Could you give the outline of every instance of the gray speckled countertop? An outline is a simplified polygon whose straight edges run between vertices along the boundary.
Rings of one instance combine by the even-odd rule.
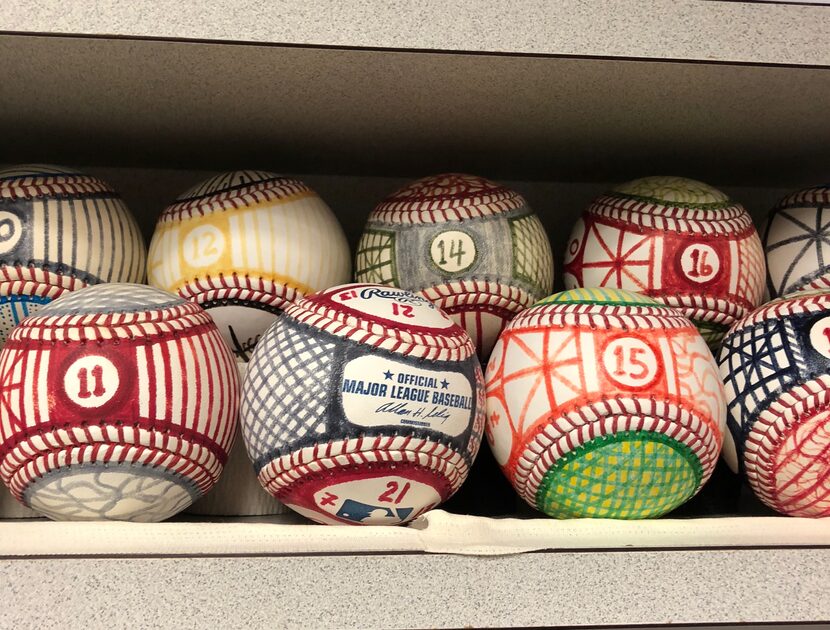
[[[605,625],[823,621],[830,619],[830,600],[825,593],[830,574],[830,549],[770,549],[765,550],[570,552],[481,557],[429,555],[368,555],[265,557],[1,560],[4,627],[73,628],[292,628],[414,628]]]
[[[804,65],[830,65],[830,47],[819,44],[830,30],[830,7],[788,4],[686,0],[525,0],[510,3],[497,0],[461,0],[453,3],[440,0],[372,0],[336,2],[325,0],[293,0],[204,2],[165,0],[148,3],[127,3],[116,0],[16,0],[0,11],[0,31],[197,39],[265,43],[559,55],[659,58]]]

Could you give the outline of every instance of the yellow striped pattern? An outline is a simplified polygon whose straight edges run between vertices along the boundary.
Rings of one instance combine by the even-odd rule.
[[[192,281],[236,273],[269,280],[295,288],[304,294],[348,281],[351,269],[349,248],[341,228],[328,206],[313,191],[239,208],[232,208],[182,220],[159,223],[150,245],[148,267],[148,280],[150,284],[173,292]]]

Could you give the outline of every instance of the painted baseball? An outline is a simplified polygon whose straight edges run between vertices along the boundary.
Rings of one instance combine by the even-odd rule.
[[[781,513],[797,516],[830,516],[830,357],[830,290],[815,292],[804,292],[772,301],[749,314],[732,327],[724,340],[718,359],[727,397],[729,430],[724,447],[724,457],[733,470],[743,472],[756,495],[766,504]]]
[[[614,289],[574,289],[548,297],[517,316],[500,336],[486,369],[487,436],[496,459],[519,494],[534,508],[557,518],[590,517],[634,519],[661,516],[682,504],[695,494],[710,477],[720,453],[725,421],[725,399],[717,368],[707,344],[692,323],[677,310],[637,294]]]
[[[566,288],[585,287],[618,288],[637,292],[677,308],[695,323],[711,347],[716,347],[731,324],[761,303],[764,290],[764,257],[759,237],[747,210],[721,192],[701,182],[677,177],[648,177],[623,184],[594,200],[574,227],[566,250],[564,281]]]
[[[0,355],[0,476],[18,500],[53,519],[159,521],[177,513],[213,486],[221,471],[236,428],[239,384],[233,357],[209,316],[197,305],[158,289],[136,284],[102,284],[69,293],[24,319],[12,332]]]
[[[255,349],[243,387],[241,411],[242,433],[262,486],[294,510],[318,522],[332,524],[395,524],[410,521],[448,498],[462,484],[477,453],[484,425],[483,376],[470,338],[447,315],[424,298],[397,288],[366,284],[349,284],[319,292],[286,308]]]
[[[135,220],[117,193],[102,180],[71,169],[45,165],[21,165],[0,171],[0,347],[4,343],[11,330],[25,317],[67,292],[102,282],[143,282],[145,275],[145,245]]]
[[[150,284],[178,294],[199,304],[208,311],[237,357],[247,362],[255,344],[285,305],[309,293],[348,281],[351,270],[350,249],[341,227],[325,202],[308,186],[296,179],[259,171],[235,171],[218,175],[185,192],[159,218],[149,249],[148,278]]]
[[[770,297],[774,298],[804,290],[818,290],[830,288],[830,184],[803,189],[780,200],[769,215],[763,233],[763,246],[766,257],[767,275],[767,288]]]
[[[553,264],[550,244],[542,224],[520,194],[483,178],[458,174],[444,174],[419,180],[399,190],[376,207],[370,215],[356,253],[356,281],[402,287],[425,297],[445,311],[470,334],[481,360],[486,360],[499,333],[513,316],[552,291]]]

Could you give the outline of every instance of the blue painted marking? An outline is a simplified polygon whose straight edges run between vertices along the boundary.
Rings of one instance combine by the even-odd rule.
[[[399,508],[395,509],[388,507],[367,504],[350,499],[346,499],[336,514],[339,517],[355,522],[362,522],[372,516],[379,516],[375,512],[380,512],[380,516],[391,519],[396,518],[404,521],[412,512],[414,508]]]

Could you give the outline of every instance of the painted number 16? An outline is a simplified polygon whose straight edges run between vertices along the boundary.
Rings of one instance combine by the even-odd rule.
[[[714,270],[713,266],[706,261],[708,252],[700,249],[693,249],[690,253],[692,264],[688,276],[698,278],[710,277]]]

